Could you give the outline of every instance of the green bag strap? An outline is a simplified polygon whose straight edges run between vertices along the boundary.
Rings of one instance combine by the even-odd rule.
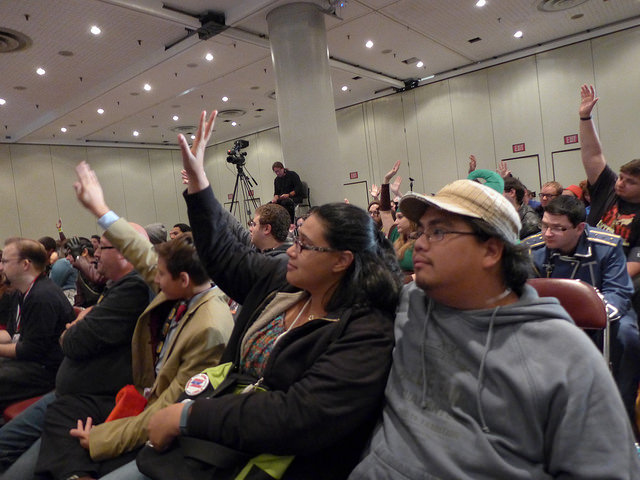
[[[235,478],[234,480],[254,480],[271,479],[280,480],[296,456],[279,456],[268,454],[261,454],[249,460],[245,466]]]

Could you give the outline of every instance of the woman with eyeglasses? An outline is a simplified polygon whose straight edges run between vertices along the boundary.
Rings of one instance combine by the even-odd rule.
[[[331,479],[346,478],[357,462],[379,414],[393,347],[393,316],[402,282],[402,277],[391,245],[377,230],[364,210],[345,203],[326,204],[316,209],[299,229],[293,245],[288,250],[288,263],[278,262],[238,243],[224,227],[223,207],[214,196],[203,167],[204,148],[212,132],[216,111],[207,119],[203,111],[197,136],[191,149],[183,135],[179,137],[184,165],[189,177],[186,197],[190,222],[199,255],[211,277],[220,288],[243,305],[221,363],[233,361],[232,371],[250,375],[266,391],[227,395],[171,406],[157,413],[149,423],[149,437],[154,449],[162,451],[179,435],[201,438],[247,453],[295,456],[282,478]]]

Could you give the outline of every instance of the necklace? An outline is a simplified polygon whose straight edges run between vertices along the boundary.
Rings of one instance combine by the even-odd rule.
[[[303,312],[311,302],[311,298],[310,296],[298,313],[296,317],[289,327],[283,332],[277,336],[273,346],[275,346],[281,338],[289,332],[297,323],[301,316]],[[312,315],[310,315],[308,320],[311,320]]]

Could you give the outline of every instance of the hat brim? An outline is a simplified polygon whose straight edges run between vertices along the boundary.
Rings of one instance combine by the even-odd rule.
[[[471,211],[456,204],[450,202],[445,198],[439,198],[431,196],[427,196],[413,192],[404,195],[400,202],[399,208],[406,217],[410,220],[417,223],[421,218],[429,207],[434,207],[455,214],[476,218],[482,218],[478,214]]]

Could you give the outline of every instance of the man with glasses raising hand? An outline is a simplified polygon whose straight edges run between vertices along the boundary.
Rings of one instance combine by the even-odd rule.
[[[640,337],[637,324],[637,318],[631,304],[633,285],[627,270],[622,240],[618,235],[587,225],[584,205],[579,199],[569,196],[560,196],[551,201],[546,207],[541,226],[542,232],[527,238],[523,243],[530,247],[537,277],[580,279],[596,287],[604,297],[611,324],[611,357],[613,374],[632,424],[635,428],[635,400],[640,377]]]

